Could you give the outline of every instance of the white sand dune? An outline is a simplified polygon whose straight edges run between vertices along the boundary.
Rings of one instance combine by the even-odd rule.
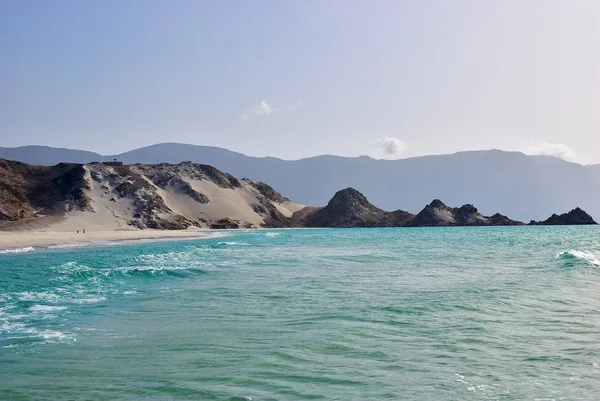
[[[134,221],[145,196],[156,196],[155,200],[165,206],[149,212],[156,214],[157,218],[165,220],[183,218],[190,222],[188,228],[209,228],[211,224],[222,219],[228,219],[239,222],[240,226],[258,228],[265,224],[266,214],[257,212],[257,205],[270,205],[284,217],[289,218],[296,211],[304,207],[281,197],[281,201],[268,199],[257,190],[249,180],[235,180],[240,185],[229,187],[220,185],[209,177],[203,177],[194,170],[194,165],[160,166],[171,174],[176,174],[177,183],[185,182],[196,192],[207,199],[207,203],[201,203],[187,193],[181,191],[175,184],[157,185],[157,178],[148,174],[156,166],[130,166],[131,171],[142,178],[146,187],[124,195],[119,186],[123,186],[123,173],[120,169],[100,164],[85,165],[85,178],[89,186],[84,192],[89,201],[89,210],[80,210],[66,211],[63,218],[49,224],[38,231],[59,232],[93,231],[139,230],[130,222]]]

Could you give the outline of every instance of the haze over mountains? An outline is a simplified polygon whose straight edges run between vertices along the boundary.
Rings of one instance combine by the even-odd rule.
[[[417,213],[433,199],[439,198],[450,204],[476,204],[485,216],[498,212],[523,221],[544,219],[556,211],[567,211],[579,206],[594,216],[600,216],[600,165],[585,166],[549,156],[529,156],[521,153],[495,150],[459,152],[455,154],[418,157],[398,160],[375,160],[365,156],[359,157],[320,156],[290,161],[269,157],[257,158],[220,148],[171,143],[153,145],[116,155],[103,156],[92,152],[36,146],[13,148],[0,148],[0,157],[40,165],[52,165],[62,162],[82,163],[109,160],[115,158],[127,164],[177,163],[185,161],[208,164],[233,175],[267,183],[283,195],[301,204],[318,206],[327,204],[332,194],[341,188],[353,187],[365,194],[373,204],[386,210],[394,210],[400,207],[408,212]]]

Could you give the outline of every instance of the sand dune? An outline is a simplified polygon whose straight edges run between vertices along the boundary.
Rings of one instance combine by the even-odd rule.
[[[97,163],[83,165],[31,166],[16,162],[5,161],[0,170],[0,175],[7,178],[4,192],[0,193],[4,206],[0,206],[0,231],[66,232],[73,233],[77,231],[100,232],[124,230],[154,229],[173,230],[204,228],[234,228],[289,227],[292,223],[290,218],[294,212],[303,207],[285,198],[265,184],[244,179],[239,180],[210,166],[190,163],[149,165],[113,166]]]

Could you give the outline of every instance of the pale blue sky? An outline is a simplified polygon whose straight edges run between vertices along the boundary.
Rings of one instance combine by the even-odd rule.
[[[489,148],[556,154],[583,163],[600,162],[600,4],[597,0],[407,1],[197,1],[59,1],[0,0],[0,146],[40,144],[115,153],[154,143],[171,141],[219,146],[256,156],[271,155],[290,159],[322,154],[354,156],[364,154],[391,158]]]

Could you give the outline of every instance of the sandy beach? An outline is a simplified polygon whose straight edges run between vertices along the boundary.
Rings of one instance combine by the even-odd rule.
[[[192,230],[175,230],[171,231],[163,230],[116,230],[112,231],[93,231],[84,233],[51,231],[44,232],[42,231],[22,231],[0,232],[0,248],[16,248],[30,246],[42,246],[71,243],[110,241],[146,239],[166,239],[201,238],[210,236],[209,230],[202,231]]]

